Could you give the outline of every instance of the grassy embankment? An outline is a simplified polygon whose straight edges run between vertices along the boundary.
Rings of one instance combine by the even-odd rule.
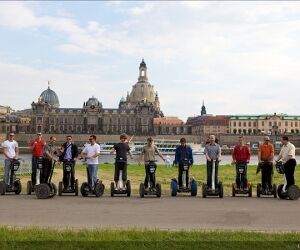
[[[161,182],[163,194],[168,195],[170,194],[170,181],[172,178],[177,176],[177,168],[173,167],[171,168],[167,168],[163,165],[159,165],[157,169],[156,177],[157,181]],[[133,194],[138,194],[138,189],[140,182],[144,181],[145,171],[143,165],[134,164],[130,164],[128,167],[128,179],[130,179],[132,184]],[[229,165],[223,165],[219,167],[219,179],[223,182],[225,190],[225,195],[231,195],[231,184],[235,179],[235,166],[227,164]],[[110,183],[113,180],[114,166],[113,164],[101,164],[99,168],[98,177],[103,180],[106,188],[105,193],[109,193]],[[201,187],[202,183],[206,181],[206,167],[203,165],[196,165],[191,168],[190,172],[190,176],[194,177],[198,183],[198,195],[201,195]],[[256,175],[256,166],[248,166],[248,180],[254,184],[254,191],[255,193],[256,184],[260,182],[261,174]],[[76,178],[78,178],[80,184],[86,180],[86,167],[80,164],[76,164]],[[58,183],[62,177],[62,166],[56,166],[54,175],[53,179],[54,183]],[[283,182],[283,176],[278,174],[274,169],[274,183],[279,184]],[[300,184],[299,183],[300,179],[300,167],[299,164],[296,168],[295,175],[296,183]],[[30,176],[21,176],[21,179],[23,187],[23,193],[26,188],[26,183]],[[0,178],[2,178],[3,172],[3,166],[0,165]]]
[[[248,249],[283,249],[287,250],[292,249],[299,249],[300,237],[300,233],[283,233],[285,234],[235,231],[172,231],[150,230],[82,230],[78,231],[70,230],[62,230],[27,228],[21,229],[2,227],[0,230],[0,248],[3,249],[94,249],[204,249],[208,250],[213,249],[237,249],[241,250]]]

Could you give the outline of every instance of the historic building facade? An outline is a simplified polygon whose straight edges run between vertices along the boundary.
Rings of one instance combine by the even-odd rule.
[[[296,134],[300,133],[300,116],[294,116],[283,114],[278,114],[274,113],[273,115],[241,115],[231,116],[230,121],[230,133],[235,134],[270,134],[274,135],[281,134]]]
[[[38,132],[49,133],[62,133],[66,134],[83,133],[110,134],[126,133],[137,135],[154,135],[154,127],[153,122],[154,118],[159,118],[164,116],[160,108],[158,93],[154,91],[154,86],[150,84],[148,80],[146,64],[143,59],[140,64],[138,82],[133,86],[130,94],[128,93],[126,98],[120,100],[118,108],[105,108],[99,100],[95,97],[91,97],[84,103],[82,108],[60,108],[59,99],[57,95],[50,87],[42,92],[36,103],[32,101],[31,109],[19,111],[6,117],[1,128],[2,132],[14,131],[18,133],[34,133]]]

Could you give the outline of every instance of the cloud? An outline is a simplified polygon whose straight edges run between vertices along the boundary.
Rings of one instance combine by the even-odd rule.
[[[161,100],[161,105],[165,114],[176,114],[183,117],[200,112],[203,98],[207,104],[208,113],[244,113],[274,112],[297,113],[299,85],[298,69],[300,68],[299,50],[300,38],[300,3],[270,2],[209,2],[185,1],[177,3],[162,2],[122,3],[107,3],[111,8],[112,18],[117,16],[119,21],[115,22],[92,20],[80,23],[75,14],[65,15],[41,15],[22,2],[1,3],[0,14],[0,25],[12,28],[47,30],[50,36],[63,35],[61,39],[54,45],[62,55],[89,56],[99,59],[107,58],[113,55],[131,61],[142,57],[151,62],[149,75],[150,81],[156,84]],[[98,84],[109,81],[119,87],[122,82],[126,84],[121,91],[114,87],[109,87],[122,97],[130,87],[130,81],[114,80],[99,78],[96,71],[80,73],[83,69],[79,67],[74,77],[52,66],[52,70],[41,72],[45,74],[52,74],[63,82],[73,82],[80,85],[78,80],[91,83],[91,89]],[[289,102],[275,101],[287,90],[292,90],[289,94]],[[48,81],[36,71],[32,76],[44,82]],[[34,69],[23,70],[22,71],[25,76]],[[79,87],[79,96],[83,90]],[[107,106],[112,102],[107,99]],[[187,93],[183,98],[182,93]]]

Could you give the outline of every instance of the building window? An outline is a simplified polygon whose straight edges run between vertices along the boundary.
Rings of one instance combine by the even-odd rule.
[[[269,126],[271,127],[272,126],[272,122],[269,122]]]
[[[248,125],[250,128],[251,126],[251,122],[249,120]]]
[[[291,127],[293,127],[293,122],[291,122]]]
[[[247,126],[245,121],[243,124],[244,127]]]
[[[288,126],[288,122],[286,120],[285,125],[286,126]]]
[[[241,122],[239,122],[239,127],[241,127]]]
[[[262,126],[264,126],[264,121],[262,121]]]
[[[236,122],[233,122],[233,126],[236,127]]]

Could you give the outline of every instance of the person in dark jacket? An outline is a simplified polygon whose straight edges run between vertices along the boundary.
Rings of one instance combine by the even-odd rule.
[[[72,136],[70,135],[69,135],[66,137],[67,141],[61,146],[60,150],[61,154],[59,158],[59,159],[61,162],[68,161],[73,161],[74,165],[72,166],[74,166],[71,172],[71,186],[73,186],[75,181],[75,162],[78,155],[79,154],[77,145],[74,144],[72,140]],[[66,173],[64,171],[63,175],[63,179],[64,187],[67,187],[68,185],[68,181]]]
[[[186,144],[186,140],[185,138],[181,138],[180,141],[180,145],[176,149],[175,153],[175,157],[174,164],[177,165],[178,163],[178,183],[179,187],[182,187],[182,177],[184,162],[186,162],[190,165],[189,166],[193,165],[193,156],[191,147]],[[186,180],[186,186],[188,186],[189,182],[189,178],[188,173],[187,171]]]

